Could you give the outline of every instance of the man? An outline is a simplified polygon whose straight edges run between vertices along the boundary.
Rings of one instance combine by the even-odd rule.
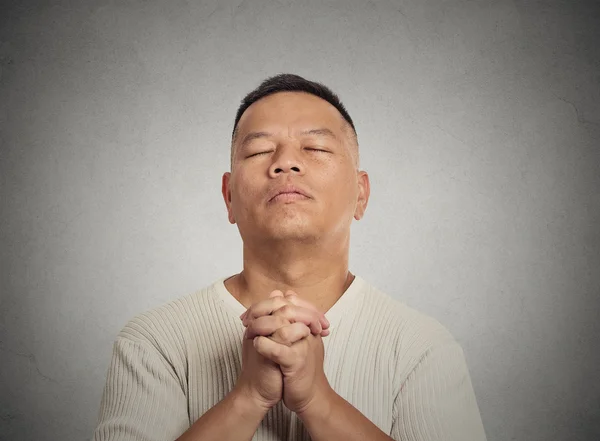
[[[125,326],[116,340],[94,440],[185,441],[310,440],[458,440],[478,441],[486,439],[462,349],[440,323],[394,300],[348,271],[350,228],[353,219],[360,220],[366,209],[370,192],[368,173],[359,170],[358,142],[352,120],[337,96],[326,87],[294,75],[281,75],[267,79],[243,100],[235,120],[231,148],[231,171],[223,175],[222,191],[230,223],[236,223],[243,241],[243,271],[208,287],[136,317]]]

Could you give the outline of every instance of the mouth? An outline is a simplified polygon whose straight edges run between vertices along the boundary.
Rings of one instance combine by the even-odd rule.
[[[309,199],[310,198],[301,193],[297,192],[281,192],[270,199],[270,202],[291,202],[305,200]]]
[[[311,195],[301,187],[290,182],[289,182],[273,189],[268,200],[270,202],[297,201],[311,199]]]

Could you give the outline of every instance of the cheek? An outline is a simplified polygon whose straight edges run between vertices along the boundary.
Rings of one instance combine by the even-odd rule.
[[[261,189],[257,184],[256,177],[252,178],[249,174],[244,174],[240,173],[236,178],[237,178],[232,187],[232,202],[236,207],[251,206],[256,205],[262,194]]]
[[[354,174],[341,164],[332,164],[328,167],[323,167],[318,174],[318,180],[327,188],[335,188],[345,193],[345,194],[351,191],[351,186],[356,184],[356,178]]]
[[[331,191],[332,203],[339,207],[342,206],[347,206],[355,204],[358,194],[357,184],[355,175],[345,172],[347,173],[339,173],[330,177],[328,184]]]

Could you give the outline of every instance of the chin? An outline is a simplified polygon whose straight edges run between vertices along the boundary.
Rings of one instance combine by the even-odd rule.
[[[271,240],[280,241],[284,240],[297,241],[306,241],[311,242],[315,240],[319,237],[318,233],[315,228],[305,223],[282,222],[277,225],[274,225],[265,232],[265,236],[269,237]]]

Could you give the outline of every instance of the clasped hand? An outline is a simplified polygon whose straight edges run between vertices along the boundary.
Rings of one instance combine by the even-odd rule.
[[[269,407],[282,399],[289,409],[300,414],[319,400],[321,395],[330,388],[323,370],[324,352],[322,337],[329,335],[329,323],[323,314],[308,302],[301,299],[292,291],[288,291],[285,295],[277,289],[265,300],[252,305],[240,318],[246,329],[244,337],[243,371],[247,370],[244,364],[253,364],[255,368],[253,374],[253,383],[262,399]],[[274,371],[279,371],[279,380],[281,388],[276,387]],[[255,354],[249,353],[248,343],[252,344]],[[261,370],[260,363],[266,363]],[[256,360],[256,355],[263,360]]]

